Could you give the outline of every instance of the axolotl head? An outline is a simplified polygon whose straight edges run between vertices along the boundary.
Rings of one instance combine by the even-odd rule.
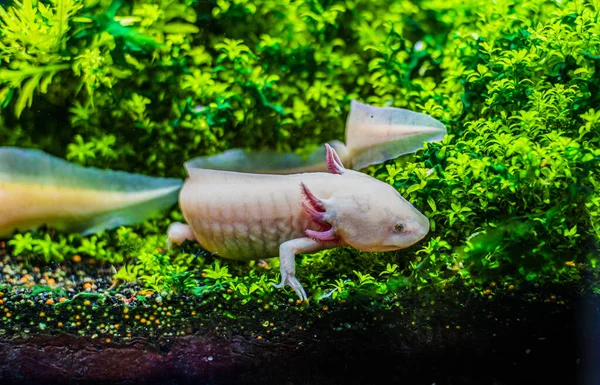
[[[425,237],[429,230],[429,220],[391,186],[367,175],[344,168],[334,150],[328,146],[327,164],[330,171],[339,175],[332,180],[333,188],[331,195],[325,199],[317,197],[304,185],[302,185],[304,199],[302,203],[305,210],[314,220],[323,226],[324,230],[319,231],[307,230],[307,235],[318,241],[328,242],[339,242],[367,252],[383,252],[406,248],[416,243]]]

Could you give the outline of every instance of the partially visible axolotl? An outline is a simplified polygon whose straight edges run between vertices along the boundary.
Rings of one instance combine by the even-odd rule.
[[[307,300],[305,291],[295,275],[295,255],[348,245],[364,252],[382,252],[406,248],[423,239],[429,230],[429,220],[391,186],[365,174],[345,168],[333,148],[326,144],[326,162],[329,173],[317,172],[283,175],[253,174],[188,167],[189,177],[184,184],[179,197],[180,206],[188,225],[173,222],[168,231],[169,244],[181,243],[185,240],[197,240],[206,250],[224,258],[248,260],[280,256],[281,283],[275,286],[279,288],[290,285],[302,301]]]

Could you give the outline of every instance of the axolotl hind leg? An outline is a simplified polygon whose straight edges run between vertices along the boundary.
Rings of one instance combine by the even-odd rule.
[[[179,222],[173,222],[169,227],[167,231],[167,244],[169,249],[175,244],[180,244],[187,240],[192,241],[196,241],[196,238],[190,226]]]
[[[307,237],[303,238],[299,238],[287,241],[281,244],[279,249],[280,257],[281,284],[273,284],[277,288],[282,288],[288,284],[296,293],[301,301],[305,301],[308,299],[305,291],[301,284],[295,276],[295,256],[298,254],[307,253],[313,253],[324,249],[326,246],[319,242]]]

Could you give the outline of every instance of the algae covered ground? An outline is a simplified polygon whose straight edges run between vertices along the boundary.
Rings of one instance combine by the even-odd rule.
[[[79,258],[54,266],[36,267],[29,264],[16,264],[3,252],[3,290],[0,295],[4,320],[0,326],[0,372],[3,383],[106,383],[185,384],[189,383],[238,384],[281,383],[304,384],[370,384],[402,381],[406,383],[513,384],[541,381],[592,384],[600,378],[595,363],[600,355],[600,326],[599,297],[577,283],[502,285],[495,282],[482,292],[455,282],[440,290],[416,292],[408,288],[396,291],[399,297],[393,304],[369,291],[353,290],[347,300],[322,299],[319,303],[298,304],[291,292],[289,298],[275,294],[243,304],[227,287],[208,287],[201,295],[151,292],[136,284],[115,285],[110,267]]]

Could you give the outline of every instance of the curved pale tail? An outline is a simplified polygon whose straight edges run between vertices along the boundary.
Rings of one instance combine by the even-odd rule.
[[[422,147],[424,143],[441,141],[446,134],[446,128],[442,123],[428,115],[400,108],[386,107],[376,107],[353,100],[351,106],[346,125],[346,144],[336,141],[329,142],[339,155],[343,163],[356,171],[371,165],[380,163],[407,154],[413,153]],[[327,172],[327,165],[323,160],[325,156],[325,146],[320,146],[305,160],[295,153],[283,153],[270,150],[251,152],[240,149],[232,149],[214,156],[197,157],[187,162],[185,167],[254,173],[287,174],[306,172]]]
[[[346,127],[346,144],[351,157],[353,169],[359,170],[371,165],[382,163],[388,160],[396,158],[402,155],[413,153],[423,147],[423,143],[442,141],[446,133],[445,125],[428,115],[404,109],[389,107],[375,107],[352,100]]]
[[[265,150],[253,152],[238,148],[228,150],[217,155],[200,157],[195,158],[185,163],[186,169],[193,169],[195,168],[265,174],[291,174],[307,172],[318,172],[327,170],[327,166],[325,160],[325,146],[320,146],[310,154],[305,161],[300,155],[293,153],[286,153],[269,150]],[[328,142],[338,153],[342,160],[348,160],[348,151],[345,145],[338,141]]]
[[[182,185],[182,180],[170,178],[158,178],[124,172],[82,167],[55,157],[38,150],[0,147],[0,230],[0,237],[10,236],[13,232],[30,230],[45,225],[61,231],[81,233],[85,235],[140,222],[152,215],[175,204]]]

